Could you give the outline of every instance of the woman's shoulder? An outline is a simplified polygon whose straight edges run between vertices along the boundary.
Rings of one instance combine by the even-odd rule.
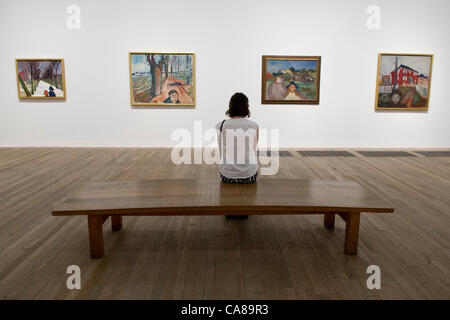
[[[254,121],[247,118],[244,119],[244,120],[251,125],[255,127],[258,127],[258,124]]]
[[[223,124],[224,125],[227,120],[228,119],[223,119],[225,120],[222,120],[216,123],[215,128],[215,129],[220,130],[220,126],[221,128]]]
[[[247,125],[253,126],[257,126],[257,123],[254,121],[247,118],[240,118],[236,119],[228,119],[231,120],[230,123],[233,123],[237,125],[241,125],[243,124],[249,126]]]
[[[222,124],[227,127],[232,126],[240,126],[244,125],[248,127],[254,127],[254,128],[258,127],[258,124],[254,121],[250,120],[247,118],[240,118],[236,119],[230,119],[222,120],[215,125],[215,128],[218,129],[222,126]]]

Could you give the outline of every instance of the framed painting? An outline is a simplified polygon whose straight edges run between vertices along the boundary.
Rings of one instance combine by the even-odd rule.
[[[18,94],[19,99],[47,99],[51,100],[56,99],[66,99],[65,81],[64,60],[62,59],[16,59],[16,71]]]
[[[195,55],[192,53],[162,53],[140,52],[129,52],[130,92],[131,105],[136,106],[195,106]]]
[[[414,110],[428,110],[431,80],[433,58],[433,54],[410,54],[380,53],[378,57],[375,108],[377,110],[403,110],[407,111]]]
[[[321,56],[262,56],[262,87],[261,104],[319,104],[320,84],[320,74]]]

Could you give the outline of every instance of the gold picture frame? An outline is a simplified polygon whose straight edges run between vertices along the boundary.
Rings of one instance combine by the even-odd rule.
[[[433,62],[434,54],[390,53],[379,53],[378,57],[376,81],[375,111],[383,110],[388,111],[392,110],[411,111],[427,111],[429,107]],[[384,56],[389,57],[396,57],[394,68],[390,73],[383,73],[382,66],[385,62],[381,60]],[[424,65],[424,62],[414,62],[415,58],[421,58],[429,58],[428,69],[424,67],[418,70],[408,66],[407,64],[416,65]],[[383,69],[388,68],[385,64]],[[418,107],[413,106],[414,102]],[[406,70],[405,76],[403,70]]]
[[[195,53],[187,52],[182,53],[178,52],[151,52],[135,51],[133,52],[129,52],[129,68],[130,102],[131,106],[140,106],[144,107],[148,106],[167,107],[190,106],[194,107],[196,103]],[[173,59],[174,56],[191,56],[192,70],[190,75],[189,67],[187,67],[183,79],[174,79],[176,78],[169,79],[172,83],[167,85],[163,83],[158,84],[160,85],[158,94],[152,95],[151,91],[148,98],[146,93],[143,98],[137,97],[137,93],[133,84],[133,77],[136,77],[135,82],[141,81],[140,83],[147,80],[136,78],[139,76],[146,77],[145,73],[138,75],[137,71],[133,71],[133,55],[146,55],[155,57],[155,55],[172,57],[167,59]],[[164,102],[170,98],[168,95],[168,85],[178,88],[173,90],[178,91],[178,102]],[[171,76],[173,76],[173,72],[169,70],[169,63],[163,68],[161,64],[159,72],[168,74],[172,72]],[[152,67],[149,66],[150,69],[148,73],[152,74]],[[184,86],[192,86],[186,90],[185,90]],[[150,83],[149,90],[154,90]],[[169,77],[165,77],[164,81],[168,80]],[[158,81],[162,81],[162,75]],[[154,60],[153,61],[154,63],[158,63]],[[149,100],[148,102],[144,100]]]
[[[261,104],[296,104],[301,105],[306,104],[315,105],[319,105],[320,89],[321,56],[301,56],[263,55],[262,59]],[[276,61],[270,66],[267,65],[272,61]],[[304,63],[297,63],[299,61]]]
[[[15,61],[16,74],[16,78],[18,97],[21,100],[32,100],[36,99],[55,100],[66,100],[65,66],[63,58],[16,58]],[[46,90],[49,94],[48,96],[43,95],[43,96],[38,95],[34,97],[34,94],[38,94],[42,91],[34,89],[41,89],[40,82],[45,82],[43,78],[38,80],[36,84],[36,88],[34,88],[36,80],[27,79],[27,82],[21,77],[28,77],[33,78],[32,71],[30,71],[29,74],[24,71],[25,70],[19,71],[22,67],[18,65],[22,62],[35,62],[58,61],[60,62],[61,76],[60,82],[58,79],[58,66],[56,69],[56,85],[53,83],[46,83],[50,89],[51,86],[54,90]],[[35,63],[32,68],[30,64],[30,70],[33,68],[38,69],[40,74],[44,73],[45,75],[45,70],[41,70]],[[56,91],[55,96],[51,96],[49,92],[47,91]],[[62,85],[62,89],[58,88],[58,84]],[[56,95],[60,92],[63,93],[60,95]],[[50,81],[46,77],[45,80]],[[29,84],[32,92],[30,92]],[[25,72],[27,75],[24,76]],[[55,88],[52,86],[55,85]]]

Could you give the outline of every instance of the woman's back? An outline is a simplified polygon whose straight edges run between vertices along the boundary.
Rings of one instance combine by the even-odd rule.
[[[220,159],[219,170],[222,176],[229,178],[240,179],[245,179],[256,175],[258,170],[256,148],[258,137],[258,126],[255,122],[242,117],[229,119],[219,122],[216,126],[219,136],[218,142],[220,153]]]

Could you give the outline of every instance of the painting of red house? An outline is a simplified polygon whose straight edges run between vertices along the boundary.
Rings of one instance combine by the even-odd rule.
[[[433,54],[396,54],[380,53],[378,60],[377,82],[375,108],[377,110],[428,110],[429,104],[429,96],[431,79]]]
[[[391,72],[391,77],[392,81],[396,80],[396,84],[399,86],[405,86],[410,87],[415,86],[418,84],[418,80],[419,72],[409,67],[404,65],[400,65],[395,69]]]

